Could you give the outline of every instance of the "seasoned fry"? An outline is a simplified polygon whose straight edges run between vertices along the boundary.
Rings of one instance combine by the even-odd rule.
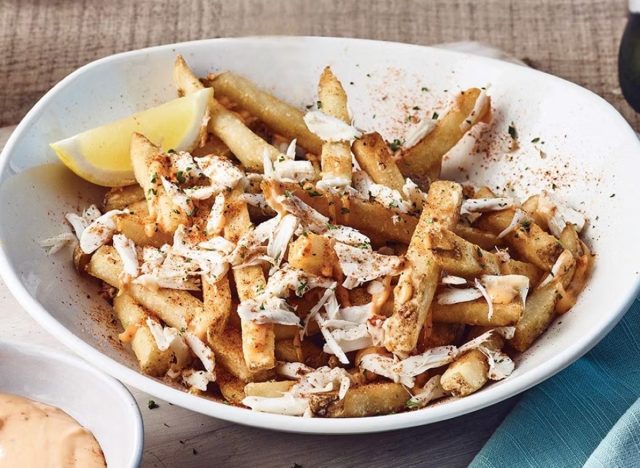
[[[239,379],[246,382],[259,381],[267,380],[273,376],[273,370],[271,369],[256,371],[251,371],[247,366],[244,359],[242,338],[239,330],[232,328],[227,328],[224,332],[214,337],[214,339],[207,342],[215,353],[216,359],[230,374]]]
[[[275,342],[275,337],[272,324],[259,324],[252,321],[241,321],[242,329],[243,352],[247,366],[252,371],[257,371],[274,368],[275,364],[274,350]],[[240,199],[241,189],[235,189],[230,196],[226,206],[225,215],[227,222],[224,228],[225,238],[236,243],[240,237],[251,225],[246,203]],[[233,273],[239,299],[243,301],[255,297],[257,290],[264,289],[266,283],[261,266],[249,266],[249,267],[233,269]]]
[[[170,326],[179,330],[186,329],[193,316],[202,313],[202,302],[187,292],[178,290],[166,289],[159,289],[155,291],[141,285],[132,283],[127,285],[126,289],[133,299],[160,318]],[[87,268],[89,274],[116,288],[120,288],[121,284],[120,277],[123,270],[122,262],[116,250],[111,246],[102,246],[94,253]]]
[[[158,223],[146,223],[144,219],[137,215],[133,214],[123,214],[115,217],[117,230],[133,241],[136,245],[143,246],[151,246],[159,248],[165,244],[172,244],[172,235],[160,229]],[[150,230],[147,226],[154,228]]]
[[[145,200],[144,190],[138,185],[129,185],[131,186],[120,187],[111,189],[105,194],[103,202],[103,211],[118,210],[123,209],[136,202],[143,201]]]
[[[144,308],[137,304],[128,293],[118,294],[114,299],[114,311],[124,330],[124,333],[120,335],[122,340],[130,343],[132,349],[139,363],[140,369],[145,373],[154,376],[161,376],[165,374],[171,365],[173,354],[170,348],[164,351],[160,351],[145,321],[148,315]]]
[[[385,334],[384,345],[390,351],[399,355],[408,355],[416,346],[421,329],[426,320],[441,272],[440,267],[428,241],[428,234],[432,229],[451,228],[457,223],[462,199],[462,189],[460,185],[452,182],[439,181],[432,184],[428,193],[427,203],[421,215],[419,223],[414,233],[406,255],[407,264],[394,291],[394,313],[384,324]]]
[[[457,98],[454,105],[437,123],[434,129],[413,147],[403,150],[398,165],[404,176],[409,177],[422,188],[426,189],[430,181],[436,180],[439,176],[443,157],[464,135],[469,129],[463,124],[467,119],[472,119],[471,125],[478,121],[490,117],[491,102],[489,97],[478,103],[478,99],[482,94],[480,89],[472,88],[460,93]],[[477,110],[475,108],[477,103],[482,105]],[[475,109],[478,114],[470,116]]]
[[[322,417],[339,417],[343,418],[372,416],[400,411],[405,408],[406,403],[410,396],[400,383],[372,383],[355,387],[349,390],[343,400],[339,400],[336,394],[329,394],[319,395],[310,399],[310,406],[314,415]]]
[[[376,132],[364,135],[353,143],[352,148],[355,157],[358,163],[361,167],[371,178],[376,183],[389,187],[402,193],[402,189],[405,182],[404,178],[397,165],[386,142],[379,133]]]
[[[475,325],[508,326],[516,324],[523,314],[523,307],[521,303],[515,301],[508,304],[493,304],[493,315],[489,318],[489,312],[488,305],[485,299],[481,298],[473,301],[445,305],[434,303],[431,308],[432,317],[434,322],[453,323]]]
[[[147,138],[140,134],[134,133],[131,140],[131,159],[136,179],[144,191],[148,206],[148,211],[151,217],[156,220],[160,229],[167,233],[173,233],[180,224],[189,224],[188,216],[182,209],[174,204],[165,192],[161,180],[161,176],[165,175],[169,164],[167,156],[162,153],[160,149],[151,143]]]
[[[209,341],[215,340],[217,336],[225,330],[230,316],[232,312],[232,301],[229,280],[226,275],[216,282],[211,281],[203,276],[203,296],[204,314],[207,318],[204,324],[206,328],[206,335]]]
[[[351,124],[347,103],[347,96],[341,84],[329,67],[325,67],[320,77],[318,88],[318,97],[322,112],[332,117],[334,117],[348,124]],[[321,159],[322,175],[324,179],[338,179],[346,181],[350,184],[352,176],[351,148],[349,142],[342,141],[340,142],[324,142],[322,146]]]
[[[250,130],[236,114],[228,110],[212,97],[210,105],[209,131],[218,137],[223,142],[249,171],[263,171],[263,153],[267,154],[271,160],[275,160],[280,156],[280,152],[274,147],[263,140]],[[174,68],[174,79],[179,94],[190,94],[205,87],[195,76],[182,57],[178,55]]]
[[[440,382],[443,389],[448,392],[457,397],[461,397],[466,396],[482,388],[488,381],[488,373],[489,369],[486,356],[482,352],[477,349],[473,349],[460,357],[449,366],[442,376]]]
[[[279,193],[283,193],[287,190],[324,215],[330,217],[334,224],[342,224],[351,226],[361,231],[373,239],[384,239],[396,241],[408,244],[418,222],[417,218],[411,215],[401,213],[397,214],[379,203],[364,201],[358,198],[347,196],[340,197],[313,189],[301,188],[298,184],[267,181],[265,187]],[[392,221],[396,215],[397,222]]]
[[[270,381],[266,382],[256,382],[248,383],[244,389],[245,396],[254,396],[272,398],[279,397],[290,389],[295,383],[294,381]]]
[[[222,96],[230,99],[246,110],[257,117],[274,131],[290,139],[296,138],[299,145],[314,154],[321,154],[322,141],[314,134],[309,131],[304,122],[302,111],[288,104],[269,93],[261,89],[248,79],[231,72],[224,72],[215,76],[211,82],[215,92],[216,96]]]
[[[235,377],[223,369],[217,369],[216,374],[216,382],[224,399],[229,402],[235,405],[241,405],[242,401],[246,396],[244,392],[245,382]]]
[[[288,261],[291,266],[301,269],[308,273],[321,276],[331,276],[336,260],[335,253],[331,244],[330,240],[325,237],[313,233],[309,233],[305,236],[301,236],[290,244],[288,255]]]
[[[502,245],[502,239],[499,239],[496,234],[478,229],[478,228],[458,223],[454,229],[455,234],[469,242],[477,245],[487,251],[491,251]]]

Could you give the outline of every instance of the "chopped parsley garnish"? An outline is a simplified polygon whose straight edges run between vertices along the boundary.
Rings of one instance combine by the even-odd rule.
[[[508,127],[508,133],[510,137],[514,140],[516,140],[518,139],[518,135],[517,130],[513,123]]]
[[[408,399],[405,404],[406,408],[411,409],[419,407],[419,403],[412,398],[410,399]]]
[[[403,143],[402,141],[398,139],[394,139],[392,142],[388,142],[388,145],[391,150],[395,152],[401,148]]]
[[[160,407],[159,406],[154,400],[149,400],[148,403],[148,409],[152,410]]]
[[[416,105],[417,106],[413,106],[412,109],[416,111],[420,110],[420,107]]]
[[[285,157],[286,156],[283,155],[279,156],[278,161],[278,162],[282,162],[285,161]]]
[[[365,242],[358,244],[357,247],[362,249],[366,250],[371,248],[371,244],[368,242]]]
[[[316,103],[316,105],[318,109],[322,109],[322,103],[319,99]]]
[[[614,198],[616,194],[614,193],[612,194],[611,194],[609,198]]]
[[[171,154],[175,154],[176,152],[173,148],[172,149],[168,149],[167,152],[167,153]]]
[[[186,182],[186,178],[184,172],[182,171],[177,171],[176,173],[176,177],[177,181],[181,184],[183,184]]]
[[[423,92],[427,92],[430,90],[426,87],[422,87],[421,90]]]
[[[311,189],[305,189],[309,195],[309,196],[314,197],[322,196],[321,195],[321,193],[314,189],[310,188]]]
[[[158,194],[157,193],[156,189],[152,188],[150,188],[149,190],[148,188],[148,193],[154,195],[154,196]]]
[[[296,289],[296,294],[298,297],[302,297],[306,291],[307,289],[308,284],[307,282],[303,280],[302,282],[301,280]]]
[[[284,190],[284,195],[286,198],[290,198],[292,196],[292,192],[288,190]]]
[[[371,77],[371,74],[369,73],[366,74],[367,77]]]
[[[540,140],[540,138],[538,137],[534,138],[531,141],[531,143],[538,143]]]
[[[341,207],[340,211],[342,215],[343,214],[347,214],[351,212],[350,211],[349,209],[345,207]]]
[[[256,288],[256,294],[262,294],[260,293],[264,292],[264,285],[257,285]]]
[[[313,106],[313,104],[310,104],[305,106],[307,110],[310,110]]]
[[[389,208],[398,208],[399,206],[397,202],[395,201],[391,201],[393,202],[389,203]]]
[[[154,173],[151,178],[150,182],[154,184],[157,182],[158,174],[156,173]]]
[[[432,120],[436,120],[440,117],[439,116],[438,112],[434,112],[432,116]]]
[[[528,232],[531,227],[531,221],[529,220],[524,220],[521,224],[522,228],[526,231]]]
[[[337,229],[337,226],[329,222],[328,224],[327,222],[327,227],[329,230],[333,230]]]

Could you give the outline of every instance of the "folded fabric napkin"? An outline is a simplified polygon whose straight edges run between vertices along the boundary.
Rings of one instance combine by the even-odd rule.
[[[619,467],[640,466],[640,348],[640,303],[637,299],[619,324],[589,353],[564,371],[525,393],[521,399],[470,464],[471,468],[488,467]],[[441,44],[440,47],[488,56],[518,63],[515,59],[496,49],[474,42]]]

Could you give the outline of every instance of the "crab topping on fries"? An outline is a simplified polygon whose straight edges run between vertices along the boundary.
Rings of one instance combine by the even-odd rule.
[[[403,144],[388,145],[380,132],[356,129],[343,86],[330,68],[324,68],[318,83],[317,109],[305,113],[262,90],[247,79],[226,71],[199,81],[182,58],[178,57],[173,75],[180,95],[196,93],[211,86],[206,137],[193,151],[164,152],[141,134],[132,135],[131,160],[138,185],[109,190],[100,209],[92,204],[81,213],[64,216],[72,230],[41,242],[51,256],[73,243],[75,268],[100,280],[118,294],[112,298],[114,311],[123,328],[120,339],[132,349],[143,372],[184,386],[190,392],[222,398],[257,411],[296,416],[361,417],[421,408],[440,398],[468,396],[494,380],[506,379],[514,370],[513,353],[526,351],[558,315],[566,312],[575,304],[593,266],[593,256],[578,234],[585,231],[586,217],[547,194],[534,195],[522,203],[514,197],[497,196],[489,189],[439,179],[444,155],[477,125],[491,126],[492,101],[485,88],[461,91],[443,116],[427,114]]]

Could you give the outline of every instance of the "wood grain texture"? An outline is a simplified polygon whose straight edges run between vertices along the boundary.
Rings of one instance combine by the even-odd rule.
[[[626,0],[432,0],[373,0],[360,2],[337,0],[139,0],[135,1],[117,0],[106,2],[99,0],[0,0],[0,126],[16,123],[47,89],[76,68],[92,60],[117,52],[159,44],[203,38],[269,34],[337,36],[371,38],[420,44],[467,40],[483,41],[525,59],[535,67],[578,83],[598,93],[620,110],[636,129],[640,129],[640,119],[623,100],[617,81],[617,50],[626,20]]]

